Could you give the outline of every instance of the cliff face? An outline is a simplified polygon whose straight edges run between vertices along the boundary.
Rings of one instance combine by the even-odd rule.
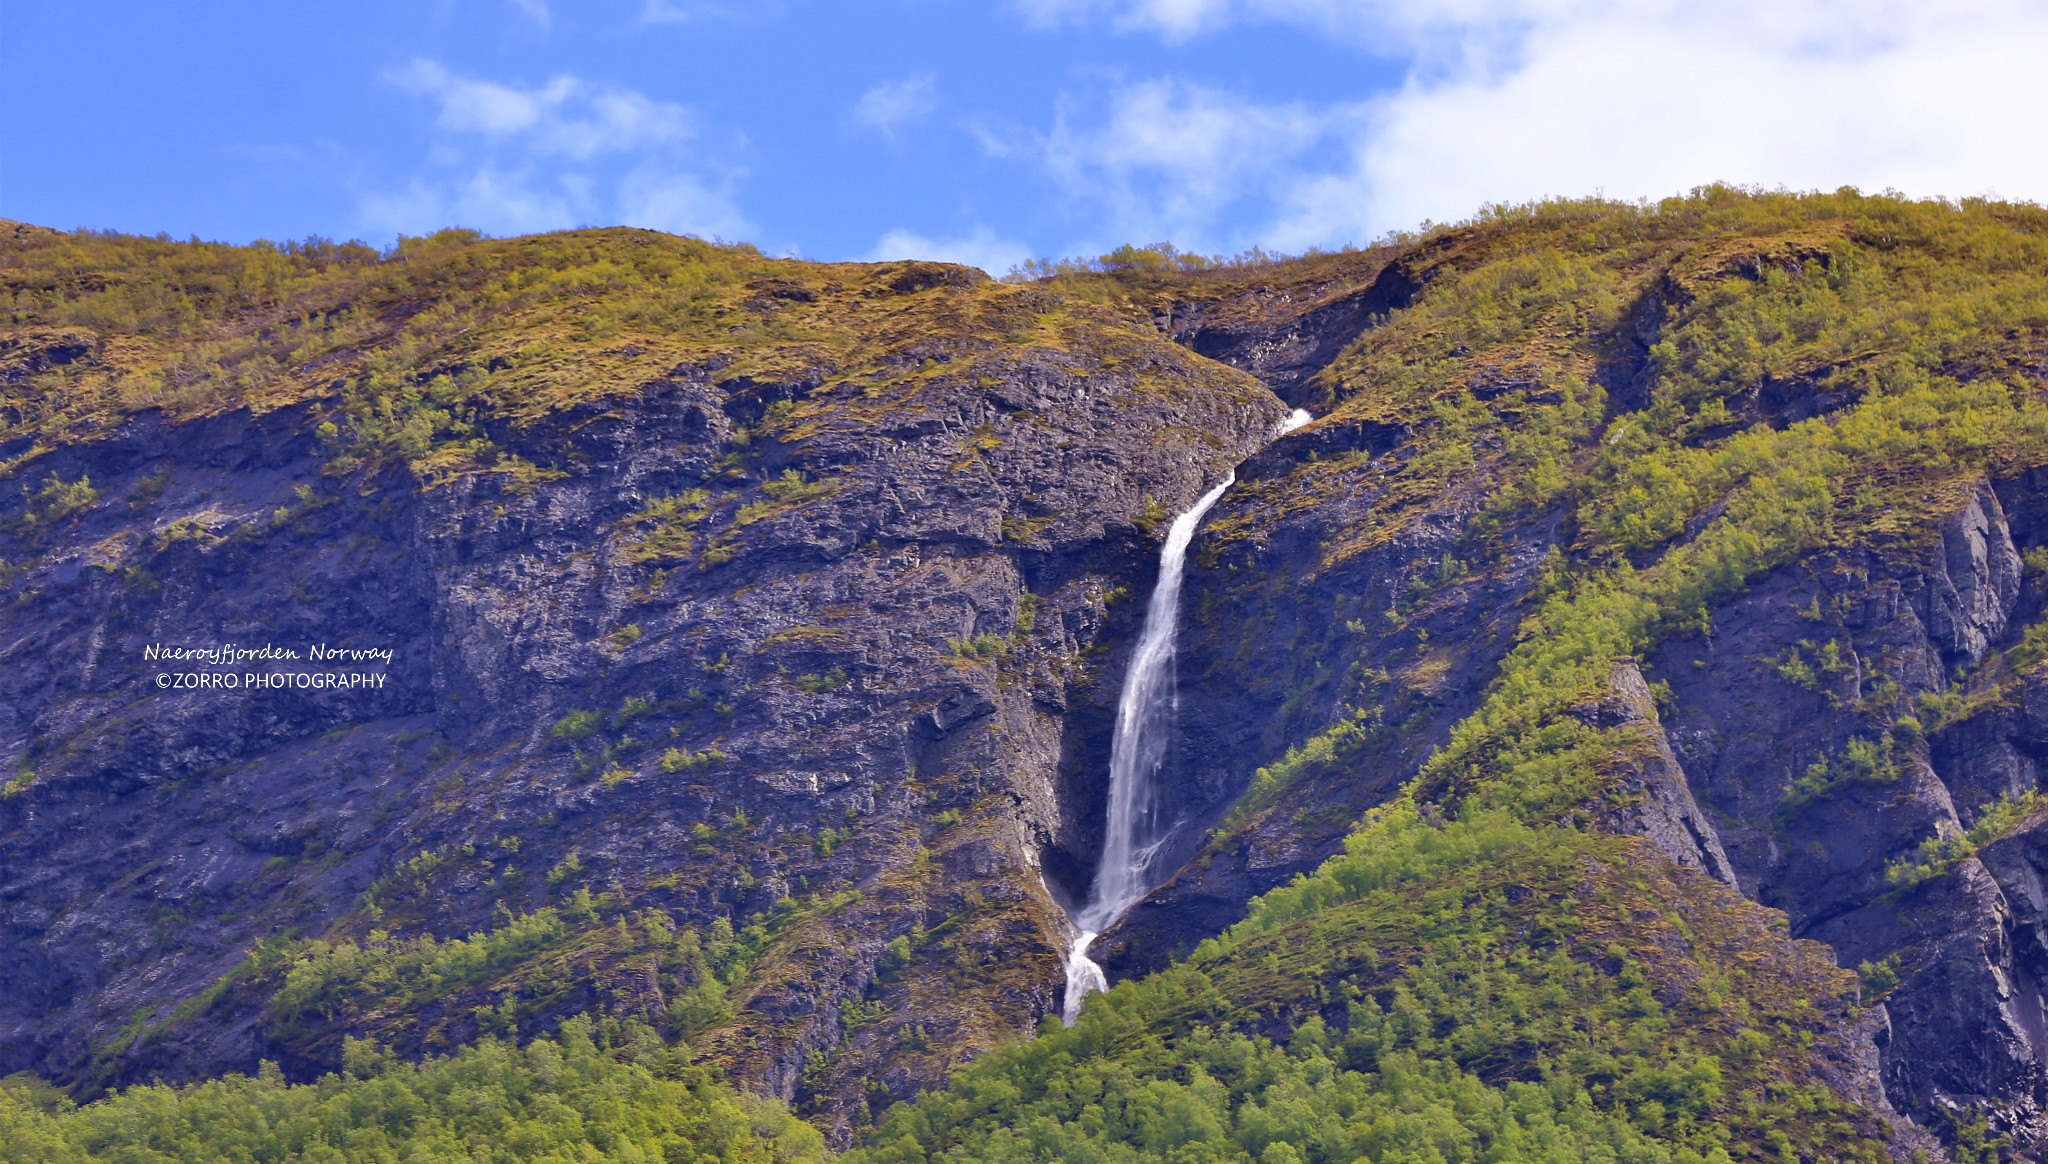
[[[419,1056],[492,1034],[528,1038],[577,1013],[644,1021],[852,1142],[876,1115],[1058,1011],[1066,917],[1094,871],[1117,694],[1167,521],[1236,467],[1188,560],[1163,885],[1094,947],[1117,980],[1160,971],[1160,1039],[1220,1025],[1273,1037],[1427,999],[1473,949],[1576,977],[1546,984],[1642,1036],[1640,1071],[1714,1073],[1684,1104],[1591,1071],[1586,1101],[1673,1145],[1718,1120],[1740,1144],[1771,1144],[1785,1094],[1838,1113],[1797,1132],[1802,1152],[2048,1141],[2048,817],[2034,796],[2048,744],[2042,613],[2048,494],[2037,222],[1871,201],[1714,200],[1658,211],[1567,207],[1376,249],[1247,268],[1125,267],[1012,286],[941,264],[816,265],[623,230],[497,241],[443,235],[394,256],[199,248],[10,231],[11,319],[1,346],[0,659],[0,1074],[30,1070],[80,1091],[280,1064],[295,1078],[339,1067],[348,1036]],[[1374,1038],[1364,1071],[1397,1046],[1501,1088],[1566,1068],[1566,1029],[1489,1044],[1516,1001]],[[392,651],[334,666],[149,662],[145,647],[226,644]],[[157,674],[324,670],[385,676],[349,690],[159,687]],[[1339,866],[1437,851],[1420,829],[1483,838],[1457,862],[1353,875]],[[1271,441],[1290,406],[1319,419]]]
[[[342,462],[319,426],[349,420],[317,402],[183,419],[149,408],[35,458],[24,479],[89,482],[93,501],[52,520],[25,494],[10,513],[10,602],[0,617],[11,793],[0,806],[8,916],[0,1068],[98,1084],[253,1068],[259,1055],[304,1072],[336,1066],[341,1034],[377,1032],[416,1052],[474,1037],[502,1012],[522,1031],[586,1007],[650,1015],[716,1046],[744,1079],[789,1098],[803,1085],[829,1107],[913,1090],[958,1055],[1027,1029],[1054,1004],[1066,923],[1039,871],[1071,887],[1097,849],[1102,790],[1092,765],[1112,713],[1118,653],[1153,553],[1148,531],[1262,443],[1286,409],[1251,378],[1188,356],[1163,338],[1080,321],[1055,344],[1006,347],[942,320],[877,342],[864,376],[819,360],[790,381],[728,375],[720,353],[673,367],[622,396],[560,409],[526,423],[480,416],[497,465],[433,478],[416,465]],[[566,903],[596,893],[606,915],[660,910],[674,927],[767,926],[726,1012],[671,1017],[664,1001],[702,984],[704,969],[629,942],[579,950],[569,982],[536,980],[531,949],[421,999],[339,975],[298,1007],[252,1008],[301,950],[284,949],[270,970],[245,961],[253,942],[295,933],[384,947],[382,932],[459,936]],[[382,687],[348,691],[160,690],[155,676],[268,669],[146,662],[146,647],[227,644],[391,649]],[[887,268],[862,270],[853,294],[941,315],[1032,295],[939,267],[924,287]],[[916,980],[877,977],[893,941],[946,969]],[[884,1056],[914,1020],[922,1054]],[[205,995],[200,1020],[173,1008]]]
[[[1862,967],[1873,1017],[1864,1086],[1944,1134],[1979,1121],[2012,1144],[2039,1143],[2048,1047],[2042,1040],[2036,842],[2039,739],[2028,714],[2038,685],[2041,578],[2021,562],[2046,533],[2037,471],[2005,476],[1927,472],[1911,502],[1852,533],[1852,518],[1705,610],[1563,714],[1638,737],[1606,763],[1597,827],[1645,837],[1666,861],[1700,871],[1787,915],[1792,936],[1824,941],[1842,967]],[[1463,777],[1425,764],[1480,703],[1509,649],[1573,558],[1600,557],[1598,486],[1559,493],[1549,505],[1500,503],[1526,488],[1512,445],[1533,408],[1571,409],[1571,375],[1604,389],[1594,439],[1623,439],[1656,378],[1651,352],[1705,299],[1695,250],[1636,267],[1610,331],[1566,348],[1544,335],[1539,350],[1459,344],[1437,374],[1489,415],[1470,436],[1477,466],[1430,493],[1407,487],[1417,463],[1444,453],[1423,424],[1353,386],[1340,364],[1280,370],[1274,385],[1333,414],[1256,456],[1218,510],[1191,574],[1178,767],[1206,836],[1185,836],[1178,871],[1095,949],[1120,972],[1154,970],[1246,914],[1244,903],[1318,866],[1365,811],[1416,786],[1423,797],[1460,796]],[[1402,352],[1407,336],[1361,339],[1384,314],[1334,311],[1326,301],[1238,332],[1222,355],[1254,366],[1278,351]],[[1753,422],[1778,433],[1854,405],[1856,398],[1811,370],[1733,397],[1720,436]],[[1481,259],[1466,239],[1397,259],[1369,294],[1397,286],[1407,298]],[[1696,508],[1680,537],[1696,538],[1729,503]],[[2026,392],[2039,392],[2043,367],[2037,354],[2017,356]],[[1655,557],[1631,551],[1633,567],[1656,568]]]

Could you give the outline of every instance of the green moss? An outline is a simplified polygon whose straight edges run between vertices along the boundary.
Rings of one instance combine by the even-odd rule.
[[[30,499],[32,512],[40,522],[52,523],[82,511],[97,503],[100,494],[91,486],[89,476],[81,475],[77,481],[66,483],[53,473],[45,481],[43,485]]]
[[[813,481],[797,470],[791,469],[763,483],[762,490],[766,495],[764,499],[742,505],[735,514],[734,521],[735,526],[743,526],[769,518],[791,509],[835,494],[839,487],[833,484]]]
[[[791,678],[792,687],[811,694],[822,694],[844,688],[852,681],[843,668],[835,667],[823,673],[809,673],[796,675]]]
[[[1782,813],[1789,816],[1842,787],[1857,784],[1888,784],[1896,782],[1900,777],[1894,736],[1888,735],[1878,741],[1859,736],[1848,740],[1839,756],[1817,758],[1787,791],[1781,809]]]
[[[694,528],[709,516],[712,507],[711,494],[699,487],[677,495],[658,497],[617,525],[626,536],[621,546],[625,560],[635,563],[668,562],[687,559],[694,545]]]
[[[947,654],[956,659],[975,662],[983,662],[1001,658],[1012,644],[1002,636],[988,633],[981,633],[967,638],[949,639],[947,643]]]
[[[835,628],[808,624],[803,624],[786,628],[763,639],[761,646],[763,650],[783,645],[799,643],[837,644],[849,641],[844,632]]]

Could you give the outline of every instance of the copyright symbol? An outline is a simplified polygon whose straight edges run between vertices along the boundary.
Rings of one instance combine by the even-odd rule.
[[[158,673],[155,678],[156,684],[159,688],[168,688],[169,684],[169,678],[167,674],[163,673]]]

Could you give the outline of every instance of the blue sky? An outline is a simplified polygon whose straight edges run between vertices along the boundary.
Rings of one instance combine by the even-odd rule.
[[[456,224],[501,234],[616,222],[754,242],[770,252],[824,259],[930,256],[974,262],[999,272],[1025,257],[1096,253],[1122,242],[1169,241],[1204,252],[1341,246],[1507,201],[1559,194],[1655,197],[1709,181],[2048,200],[2048,143],[2037,82],[2048,53],[2048,0],[1167,0],[361,0],[347,5],[0,0],[0,215],[33,222],[244,241],[323,235],[380,242]]]

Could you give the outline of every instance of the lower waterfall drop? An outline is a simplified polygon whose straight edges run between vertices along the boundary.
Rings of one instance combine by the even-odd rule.
[[[1089,901],[1072,918],[1076,931],[1066,962],[1066,987],[1061,1020],[1071,1027],[1088,992],[1107,990],[1107,973],[1086,954],[1091,942],[1154,888],[1149,864],[1179,821],[1161,817],[1156,779],[1165,761],[1176,702],[1174,667],[1177,616],[1187,551],[1202,520],[1236,480],[1234,471],[1173,521],[1161,550],[1159,576],[1148,605],[1145,622],[1120,695],[1111,751],[1109,802],[1103,850]],[[1296,409],[1277,428],[1276,439],[1314,419],[1306,410]]]

